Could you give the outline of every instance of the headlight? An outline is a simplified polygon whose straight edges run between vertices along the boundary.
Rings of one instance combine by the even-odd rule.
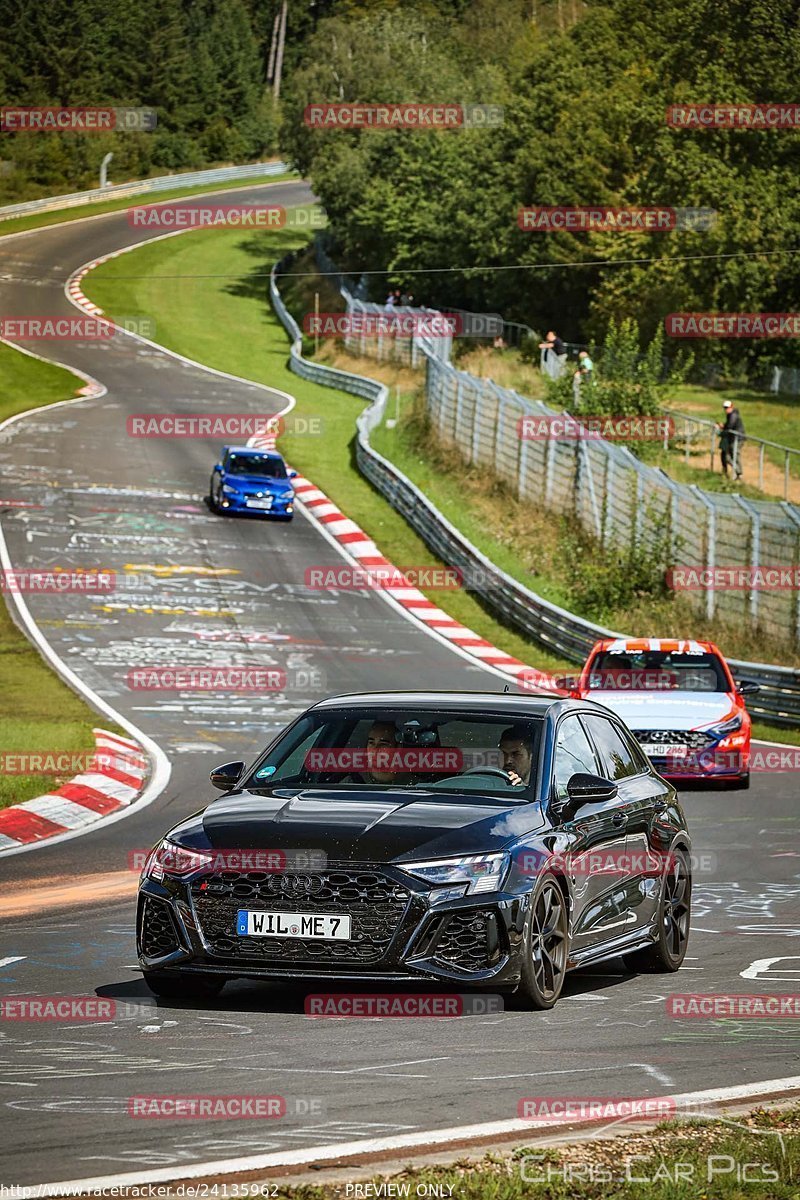
[[[289,491],[280,494],[279,499],[286,501],[294,500],[294,491]]]
[[[190,851],[164,839],[150,854],[142,871],[141,879],[150,878],[160,881],[164,876],[179,877],[186,876],[209,864],[213,858],[211,853]]]
[[[737,731],[742,727],[743,721],[741,714],[740,714],[722,723],[709,727],[706,732],[716,737],[725,737]]]
[[[228,494],[236,494],[237,490],[236,488],[227,484],[223,484],[222,488],[222,492]]]
[[[465,894],[473,894],[493,891],[498,889],[508,867],[508,854],[500,853],[459,857],[403,865],[402,869],[408,874],[422,879],[435,886],[441,886],[463,883],[467,883]]]

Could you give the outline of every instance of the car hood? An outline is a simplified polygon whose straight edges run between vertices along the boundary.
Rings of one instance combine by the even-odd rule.
[[[602,704],[620,716],[631,729],[638,730],[661,729],[684,730],[696,729],[724,719],[729,715],[734,704],[733,697],[727,693],[682,691],[678,692],[615,690],[597,690],[586,693],[588,698]]]
[[[475,794],[468,802],[461,797],[401,792],[340,791],[276,789],[267,793],[242,791],[227,794],[171,831],[168,838],[191,850],[231,849],[320,850],[332,861],[385,862],[494,851],[545,825],[539,803],[511,805]]]
[[[243,489],[254,488],[285,491],[291,487],[291,482],[288,478],[282,479],[269,476],[242,475],[223,472],[223,482],[231,486],[237,486]]]

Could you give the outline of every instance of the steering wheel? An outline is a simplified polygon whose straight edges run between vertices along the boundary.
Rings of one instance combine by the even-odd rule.
[[[477,774],[498,776],[504,780],[512,786],[515,786],[512,781],[508,772],[496,767],[473,767],[461,772],[461,776],[465,776]]]

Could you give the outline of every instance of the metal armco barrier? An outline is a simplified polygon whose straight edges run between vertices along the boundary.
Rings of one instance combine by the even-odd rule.
[[[276,175],[284,173],[289,169],[283,162],[267,162],[169,175],[141,181],[135,181],[74,193],[28,201],[0,208],[0,222],[13,218],[43,212],[57,211],[110,199],[180,188]]]
[[[282,301],[275,277],[288,268],[292,260],[291,254],[273,267],[270,280],[270,297],[276,312],[291,340],[290,367],[300,377],[364,397],[371,402],[357,420],[356,458],[361,471],[445,563],[463,570],[474,586],[469,587],[510,624],[542,646],[572,662],[583,663],[592,644],[600,638],[627,636],[604,628],[553,605],[498,568],[463,536],[407,477],[370,446],[370,432],[382,422],[389,395],[387,386],[363,376],[314,363],[302,356],[302,339],[298,325]],[[747,704],[752,716],[786,727],[800,727],[800,671],[768,664],[728,660],[736,677],[752,679],[761,684],[762,691]]]

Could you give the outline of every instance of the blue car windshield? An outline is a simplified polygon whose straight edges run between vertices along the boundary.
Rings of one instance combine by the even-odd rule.
[[[232,453],[227,456],[224,466],[226,472],[232,475],[266,477],[281,479],[287,479],[285,464],[282,459],[265,454],[238,454]]]
[[[279,787],[323,787],[327,789],[422,789],[429,792],[490,794],[529,802],[537,766],[542,725],[541,719],[514,720],[506,716],[489,717],[483,713],[451,712],[426,709],[359,709],[314,710],[299,720],[255,766],[245,785],[251,790]]]

